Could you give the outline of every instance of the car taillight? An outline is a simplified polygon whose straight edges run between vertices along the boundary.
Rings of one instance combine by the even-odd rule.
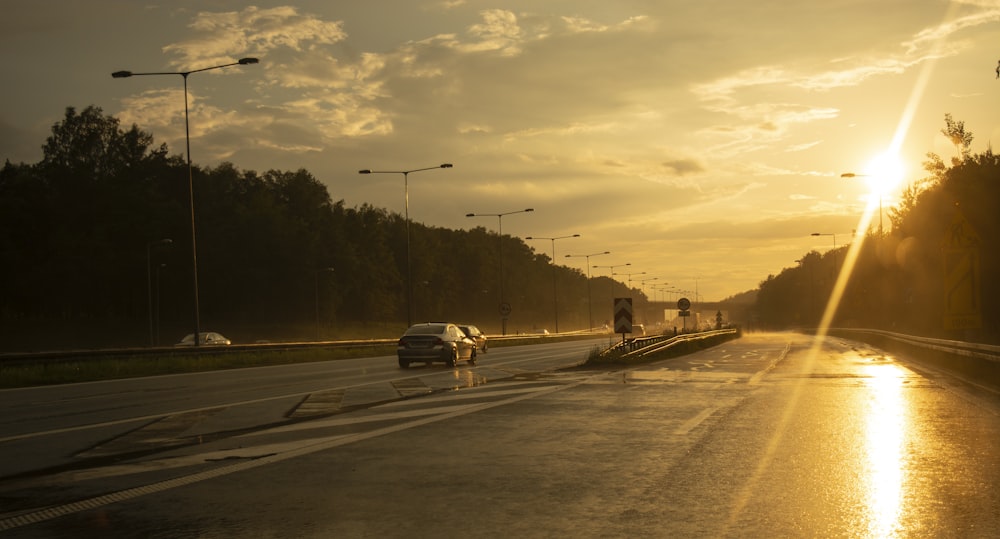
[[[398,346],[405,346],[404,340],[403,339],[399,339],[397,345]]]

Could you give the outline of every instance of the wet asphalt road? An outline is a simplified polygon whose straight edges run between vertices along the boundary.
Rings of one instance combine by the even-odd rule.
[[[316,397],[299,421],[245,431],[128,459],[94,458],[94,467],[0,481],[0,537],[826,537],[997,537],[1000,520],[1000,398],[859,343],[831,337],[817,347],[810,336],[791,334],[753,334],[699,353],[624,371],[503,369],[486,361],[473,368],[415,370],[392,387],[409,395],[374,406],[344,407],[345,392],[315,390],[287,411],[293,414]],[[166,444],[204,432],[227,411],[203,414],[156,422],[115,435],[87,450],[122,455],[142,444]],[[451,377],[459,389],[431,392],[420,380]],[[384,387],[368,387],[370,403]]]

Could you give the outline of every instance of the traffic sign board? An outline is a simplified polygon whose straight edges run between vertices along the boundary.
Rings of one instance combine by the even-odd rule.
[[[506,302],[504,302],[500,304],[499,309],[499,313],[503,316],[507,316],[511,313],[512,309],[510,304]]]
[[[614,327],[615,333],[632,333],[632,298],[615,298],[614,303]]]
[[[980,240],[977,232],[960,211],[956,209],[944,243],[945,289],[945,300],[944,327],[950,330],[977,329],[982,327],[981,301],[981,287]]]
[[[689,299],[685,297],[681,297],[677,302],[677,308],[682,311],[686,311],[686,310],[690,309],[691,303]]]

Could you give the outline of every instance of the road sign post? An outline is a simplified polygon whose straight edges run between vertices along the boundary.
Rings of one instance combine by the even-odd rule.
[[[689,315],[690,317],[690,311],[691,303],[689,299],[685,297],[681,297],[677,302],[677,307],[679,311],[679,316],[683,318],[683,328],[686,332],[686,320]]]
[[[624,345],[626,339],[625,334],[633,331],[632,323],[633,317],[633,310],[632,298],[614,298],[614,332],[622,334],[622,341]]]

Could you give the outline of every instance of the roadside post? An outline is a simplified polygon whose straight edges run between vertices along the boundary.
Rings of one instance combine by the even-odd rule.
[[[689,299],[685,297],[681,297],[677,302],[677,307],[679,311],[679,316],[683,318],[683,328],[686,332],[686,320],[689,315],[690,317],[690,311],[691,303]]]

